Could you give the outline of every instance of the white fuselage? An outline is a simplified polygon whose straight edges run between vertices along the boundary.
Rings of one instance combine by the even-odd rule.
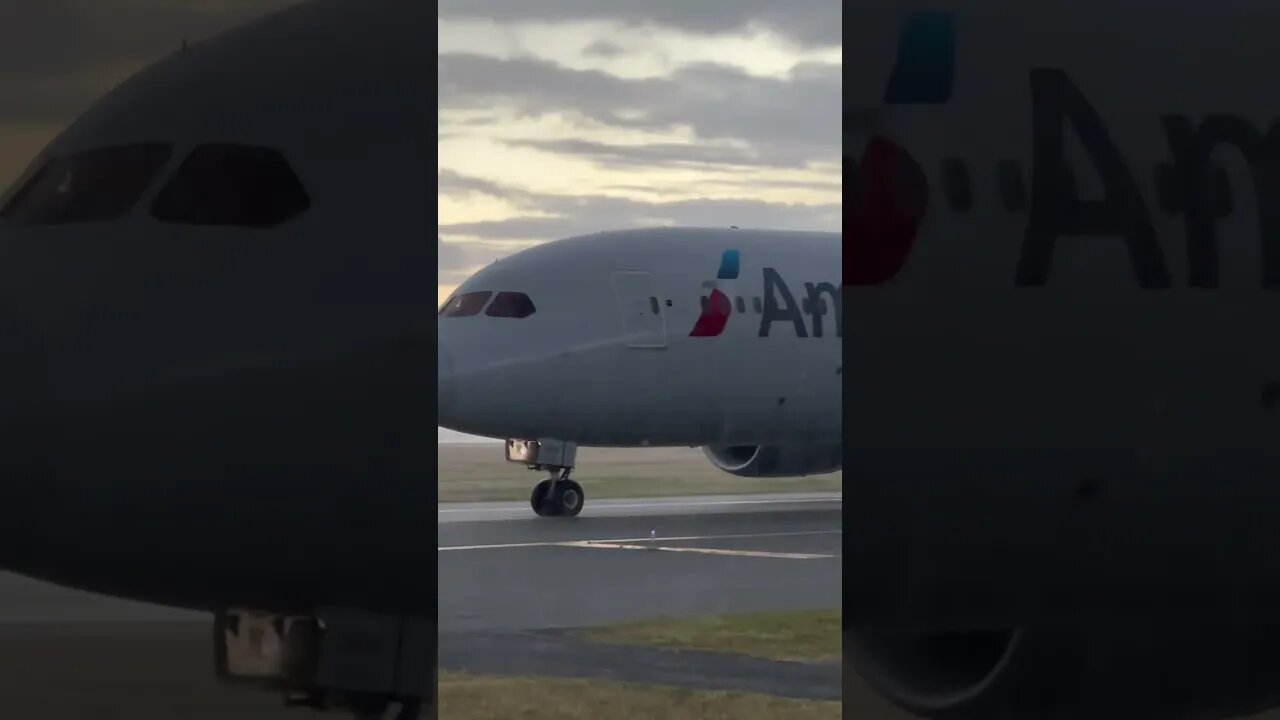
[[[439,317],[440,393],[439,424],[453,430],[498,437],[550,438],[602,446],[840,442],[841,423],[840,239],[837,233],[665,228],[607,233],[555,241],[519,253],[480,270],[458,289]],[[470,292],[524,293],[536,310],[525,317],[492,317],[484,310],[458,317],[450,309]],[[704,320],[701,336],[691,336],[705,306],[730,312],[719,334],[716,319]],[[736,277],[717,278],[727,251],[738,254]],[[716,288],[724,298],[711,299]]]
[[[1201,7],[1182,15],[1055,3],[1042,7],[992,3],[952,15],[959,36],[952,87],[945,101],[883,103],[905,14],[868,11],[853,44],[858,70],[845,88],[860,121],[846,127],[846,153],[856,162],[873,134],[889,139],[913,158],[928,181],[927,207],[914,248],[899,274],[883,284],[847,288],[851,324],[864,338],[847,384],[859,455],[902,449],[920,460],[922,448],[1000,449],[1137,448],[1162,461],[1230,446],[1270,447],[1275,436],[1274,414],[1258,400],[1263,386],[1276,382],[1280,335],[1269,330],[1279,308],[1274,187],[1276,95],[1256,85],[1241,86],[1241,69],[1265,65],[1269,24],[1251,28],[1231,14]],[[1035,472],[1060,470],[1064,460],[1053,455]],[[965,170],[967,184],[948,177],[947,165]],[[970,187],[971,203],[953,202],[961,185]],[[884,466],[903,467],[896,454]],[[1176,56],[1155,49],[1179,46]]]
[[[1277,178],[1280,100],[1260,68],[1274,65],[1276,10],[1262,3],[1186,4],[1166,13],[1149,3],[967,3],[950,13],[913,16],[897,3],[861,5],[844,41],[854,54],[845,83],[846,242],[842,260],[861,282],[845,285],[847,324],[856,330],[856,353],[846,360],[844,429],[845,519],[854,546],[879,552],[846,557],[845,578],[859,589],[845,615],[864,625],[971,626],[976,622],[1059,622],[1129,613],[1145,619],[1155,610],[1208,616],[1209,609],[1275,608],[1275,479],[1280,470],[1277,409],[1280,384],[1280,265]],[[858,257],[876,260],[881,228],[896,232],[916,221],[916,242],[893,273],[863,272]]]

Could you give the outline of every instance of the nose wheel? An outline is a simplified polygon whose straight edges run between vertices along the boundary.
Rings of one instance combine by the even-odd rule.
[[[585,494],[581,485],[568,478],[576,463],[577,443],[544,438],[539,440],[508,439],[506,443],[506,458],[508,462],[524,464],[528,469],[548,473],[548,477],[535,485],[530,496],[531,507],[539,517],[575,517],[580,513],[585,502]]]
[[[531,493],[531,507],[539,517],[575,517],[580,513],[585,501],[585,494],[581,485],[567,477],[552,477],[537,483]]]

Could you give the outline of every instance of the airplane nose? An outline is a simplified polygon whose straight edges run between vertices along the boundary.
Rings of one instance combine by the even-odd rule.
[[[452,412],[456,398],[456,380],[451,356],[444,346],[440,345],[438,349],[438,407],[437,411],[439,424],[446,424]]]

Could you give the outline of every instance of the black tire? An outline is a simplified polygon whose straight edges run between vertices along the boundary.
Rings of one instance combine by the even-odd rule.
[[[560,516],[567,517],[576,517],[581,511],[585,504],[585,493],[581,485],[574,481],[566,479],[558,483],[556,495],[560,511]]]
[[[545,479],[536,484],[531,492],[530,501],[532,509],[540,517],[553,517],[559,515],[559,494],[555,493],[549,498],[547,493],[553,480]]]

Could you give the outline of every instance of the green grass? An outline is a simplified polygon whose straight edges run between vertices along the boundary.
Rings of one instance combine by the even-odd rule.
[[[583,485],[588,499],[607,498],[796,492],[838,491],[841,487],[841,473],[790,479],[759,479],[739,478],[716,469],[699,449],[681,448],[626,449],[580,448],[574,478]],[[506,462],[502,445],[442,445],[438,446],[438,485],[440,502],[527,500],[533,485],[542,477],[520,465]]]
[[[837,609],[707,617],[659,619],[595,628],[587,630],[587,638],[597,642],[730,652],[779,660],[838,662],[841,657],[841,611]]]
[[[473,675],[444,672],[439,679],[439,717],[446,720],[808,720],[834,720],[841,717],[841,703],[837,701],[815,701],[788,699],[758,694],[694,690],[596,680],[562,679]]]

